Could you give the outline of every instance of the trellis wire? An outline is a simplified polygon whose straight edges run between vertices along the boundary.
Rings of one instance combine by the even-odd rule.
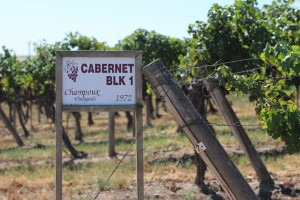
[[[217,63],[212,64],[207,64],[195,67],[190,67],[184,68],[180,67],[168,70],[170,72],[172,72],[178,70],[189,70],[195,68],[193,69],[208,68],[216,68],[214,67],[219,66],[229,64],[240,62],[249,61],[261,60],[261,58],[246,58],[248,59],[243,59],[231,61],[220,63],[218,63],[220,61],[215,62]]]
[[[228,126],[226,127],[235,126],[247,126],[252,127],[250,126],[257,127],[262,127],[261,125],[249,124],[241,124],[238,122],[236,122],[232,124],[225,124],[213,122],[207,123],[209,122],[204,121],[205,124],[209,126]],[[200,79],[197,81],[193,80],[187,81],[181,81],[177,79],[175,79],[175,80],[178,85],[187,84],[199,84],[200,81],[203,81],[207,79],[205,77],[204,79]],[[219,85],[220,87],[219,83],[207,83],[206,81],[204,85],[203,83],[203,87],[204,89],[205,85],[211,84],[215,85]],[[207,95],[204,97],[211,97],[211,95]],[[165,96],[167,95],[169,91],[166,91],[166,95]],[[164,102],[163,103],[161,106],[163,106]],[[165,97],[160,97],[163,98]],[[169,69],[168,71],[170,71]]]
[[[104,189],[107,184],[112,176],[116,172],[120,165],[128,154],[132,147],[135,143],[136,142],[136,138],[135,138],[129,147],[126,152],[116,166],[105,182],[101,187],[99,191],[97,193],[94,199],[94,200],[98,199],[97,198]],[[164,100],[161,105],[156,108],[150,115],[149,118],[145,124],[144,123],[143,130],[144,130],[151,121],[152,120],[154,119],[154,115],[157,114],[159,109],[164,105]],[[166,90],[166,92],[165,96],[166,96],[172,87],[172,85],[167,92]],[[163,99],[164,99],[164,96],[159,97]]]
[[[131,149],[136,142],[136,138],[135,138],[125,153],[116,166],[112,172],[106,180],[103,185],[102,185],[94,198],[94,200],[96,200],[100,194],[102,192],[109,181],[111,177],[112,177],[119,167],[125,158],[128,154]],[[154,110],[149,117],[149,118],[145,124],[144,123],[143,130],[147,127],[150,122],[150,121],[154,119],[154,116],[162,106],[163,104],[161,105]]]
[[[135,138],[129,147],[126,152],[116,166],[105,182],[101,187],[94,199],[96,199],[103,190],[109,181],[111,177],[112,177],[119,167],[120,165],[128,154],[134,144],[135,144],[136,140]],[[214,67],[222,65],[240,62],[247,61],[262,60],[259,58],[251,58],[249,59],[244,59],[227,62],[221,63],[216,63],[212,65],[205,65],[197,67],[195,67],[196,69],[204,67]],[[233,124],[211,123],[205,122],[207,126],[250,126],[261,127],[261,125],[253,125],[241,124],[237,122]],[[152,112],[149,118],[145,124],[144,123],[143,130],[154,118],[154,116],[158,111],[164,104],[164,101],[160,106],[156,108],[156,110]],[[287,76],[281,76],[279,77],[266,77],[269,79],[263,79],[266,80],[272,79],[275,80],[281,80],[283,79],[288,80],[292,80],[292,78]],[[248,70],[232,73],[235,74],[239,74],[246,73],[248,74],[260,69],[261,68],[255,68],[253,69]],[[183,84],[188,84],[195,83],[195,81],[194,80],[186,81],[180,81],[176,80],[176,83],[180,85]],[[157,170],[156,170],[149,183],[149,185],[151,185]],[[176,69],[168,70],[169,72],[174,71],[180,69],[182,70],[184,68],[178,68]],[[168,145],[169,147],[172,141],[172,139]],[[200,81],[204,81],[206,78],[202,79]],[[169,91],[166,91],[166,95],[167,95]],[[172,138],[174,138],[175,134],[174,134]],[[211,83],[214,84],[219,84],[217,83]],[[300,77],[298,76],[293,76],[296,77]],[[202,86],[205,87],[205,84]],[[187,70],[189,69],[184,69]],[[205,83],[208,84],[210,83]]]
[[[243,125],[238,122],[236,122],[232,124],[225,124],[219,123],[207,122],[203,117],[202,120],[207,126],[225,126],[229,127],[230,126],[246,126],[261,127],[261,125]],[[151,185],[156,174],[159,168],[159,166],[158,164],[154,172],[154,173],[149,182],[148,186],[152,186]],[[194,82],[192,81],[194,80],[188,81],[180,81],[176,79],[175,80],[178,85],[190,83]],[[169,148],[176,134],[173,134],[171,139],[169,143],[166,148]],[[253,71],[253,69],[251,70],[246,70],[249,71]],[[169,91],[166,91],[166,96],[168,92]],[[205,86],[204,84],[203,87]],[[169,69],[168,71],[170,71]],[[244,72],[246,72],[245,70]],[[188,126],[187,124],[186,126]],[[181,126],[180,128],[182,128]],[[163,103],[164,105],[164,102]]]
[[[132,147],[135,143],[136,142],[136,138],[135,138],[129,147],[126,152],[116,166],[105,182],[101,187],[97,194],[96,195],[94,199],[95,200],[96,200],[100,193],[102,192],[106,185],[109,181],[110,179],[116,171],[125,158],[128,154]]]
[[[170,72],[181,70],[186,71],[193,69],[208,68],[216,68],[216,66],[218,66],[235,63],[239,62],[252,61],[261,60],[261,58],[248,58],[246,59],[241,59],[227,62],[219,63],[218,63],[220,60],[213,64],[209,65],[203,65],[196,67],[190,67],[184,68],[180,67],[168,70]],[[290,80],[290,81],[294,78],[299,78],[299,75],[294,75],[290,76],[286,76],[272,77],[270,76],[265,79],[261,79],[257,81],[278,80]],[[234,74],[244,74],[242,73],[250,74],[255,72],[256,71],[262,69],[260,68],[254,68],[252,69],[236,72],[231,73]],[[212,76],[212,75],[207,76],[207,78],[213,77]]]

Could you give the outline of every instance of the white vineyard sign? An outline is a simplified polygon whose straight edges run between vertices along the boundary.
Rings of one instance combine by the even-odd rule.
[[[136,67],[134,58],[112,57],[63,57],[62,60],[62,104],[65,105],[132,105],[136,103],[135,86],[135,75]]]

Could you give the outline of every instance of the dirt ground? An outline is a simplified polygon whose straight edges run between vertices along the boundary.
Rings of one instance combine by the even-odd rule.
[[[162,181],[158,178],[151,182],[145,182],[145,199],[191,199],[204,200],[208,199],[215,200],[229,199],[217,180],[212,175],[207,175],[209,176],[205,182],[207,187],[201,189],[193,183],[193,180],[181,180],[168,178],[167,180]],[[286,200],[300,200],[300,176],[280,176],[272,173],[272,177],[275,183],[271,190],[261,193],[265,196],[260,196],[259,199]],[[156,152],[156,156],[148,160],[148,162],[155,162],[155,160],[180,162],[189,159],[193,159],[194,155],[193,151],[186,149],[178,149],[177,151],[171,150],[173,151],[168,153],[164,152]],[[121,199],[119,200],[137,199],[137,192],[136,187],[128,190],[105,190],[100,193],[97,199]],[[254,176],[247,176],[246,180],[255,193],[259,196],[260,191],[259,181]],[[258,152],[267,154],[274,151],[274,149],[258,149]],[[242,152],[237,152],[227,149],[227,152],[234,154],[239,154]],[[281,149],[276,153],[281,153]]]
[[[207,187],[201,189],[194,184],[194,175],[189,175],[189,178],[177,178],[181,176],[172,177],[172,171],[168,177],[153,176],[153,180],[145,179],[144,191],[145,199],[195,199],[199,200],[204,199],[214,199],[212,200],[228,199],[227,195],[213,175],[209,171],[205,181]],[[275,184],[272,189],[265,193],[265,196],[259,199],[290,200],[300,200],[300,170],[294,169],[292,174],[271,173]],[[34,189],[13,181],[10,188],[0,187],[0,200],[43,199],[54,199],[54,184],[52,179],[48,189],[40,188],[36,185]],[[194,159],[194,151],[190,148],[179,148],[169,151],[165,149],[160,149],[155,152],[144,151],[145,158],[148,158],[144,162],[149,164],[158,161],[162,163],[167,162],[179,163],[190,159]],[[97,199],[114,200],[120,200],[137,199],[137,187],[134,185],[124,189],[117,189],[119,190],[107,189],[101,191]],[[53,158],[49,158],[41,160],[34,158],[25,159],[0,160],[0,171],[4,171],[10,167],[26,166],[31,165],[37,166],[42,165],[54,165]],[[95,186],[89,185],[80,188],[80,192],[72,196],[64,197],[64,199],[76,199],[80,200],[87,199],[94,199],[98,191],[95,191]],[[283,145],[279,145],[274,143],[269,143],[257,149],[260,155],[268,156],[268,154],[274,155],[285,155]],[[259,182],[254,174],[245,177],[246,180],[257,195],[260,191]],[[100,158],[89,154],[88,158],[71,161],[76,164],[81,162],[92,163],[99,163],[104,159],[112,159],[106,156]],[[242,155],[242,151],[230,146],[223,147],[229,155]],[[163,118],[160,123],[164,123],[170,118]],[[125,153],[120,151],[118,159]],[[65,159],[64,162],[70,162],[70,159]],[[28,194],[25,199],[23,194]],[[48,127],[47,130],[52,129]]]
[[[152,180],[145,181],[144,192],[145,199],[195,199],[199,200],[210,199],[214,200],[229,199],[216,179],[209,172],[205,182],[207,186],[202,189],[195,185],[192,180],[184,178],[180,180],[178,177],[174,178],[170,176],[166,178],[154,176]],[[271,190],[266,192],[264,197],[260,197],[260,199],[289,200],[295,200],[300,199],[300,177],[295,175],[291,176],[281,176],[276,174],[272,174],[275,184]],[[149,158],[146,162],[150,163],[158,161],[163,162],[183,162],[190,159],[194,159],[195,156],[193,150],[186,148],[169,151],[161,150],[154,153],[154,156],[149,156]],[[137,199],[137,190],[136,186],[130,186],[132,187],[122,190],[106,189],[100,192],[96,199],[115,200],[126,200]],[[15,185],[11,187],[17,188],[17,191],[8,189],[0,188],[0,200],[5,199],[16,200],[25,199],[21,197],[23,191],[31,189],[26,188],[21,185]],[[45,161],[33,160],[29,160],[11,161],[1,162],[0,168],[2,169],[9,166],[26,165],[30,163],[34,165],[40,165],[51,164],[52,160],[50,159]],[[95,191],[95,188],[91,186],[86,186],[85,188],[81,188],[82,191],[79,196],[74,194],[74,196],[64,197],[64,199],[94,199],[99,191]],[[107,156],[101,158],[89,157],[85,159],[75,160],[71,160],[75,165],[81,163],[97,163],[104,159],[111,159]],[[257,195],[259,194],[259,183],[255,176],[247,176],[246,180]],[[262,154],[267,154],[274,151],[271,146],[271,149],[257,149]],[[241,154],[241,152],[230,149],[225,150],[231,154]],[[30,199],[39,199],[38,195],[31,195]],[[122,151],[117,159],[121,159]],[[71,162],[67,158],[64,162]],[[283,153],[279,149],[277,153]],[[32,190],[32,194],[36,193]]]

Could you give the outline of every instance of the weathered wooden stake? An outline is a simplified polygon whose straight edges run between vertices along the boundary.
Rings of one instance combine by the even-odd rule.
[[[233,126],[229,126],[233,134],[236,138],[242,149],[247,157],[250,161],[258,177],[262,184],[273,185],[274,183],[267,169],[262,161],[259,156],[254,146],[249,138],[235,113],[232,108],[225,95],[223,91],[219,86],[217,82],[211,79],[207,79],[205,85],[210,94],[213,98],[218,107],[227,123],[228,124]]]
[[[135,115],[135,127],[136,147],[136,164],[137,184],[137,192],[138,200],[143,200],[144,198],[144,175],[143,156],[143,126],[142,117],[143,119],[142,111],[142,107],[137,107],[136,110],[134,115]]]
[[[63,138],[62,133],[63,129],[62,126],[62,96],[60,92],[56,92],[56,102],[55,123],[56,144],[55,153],[55,175],[56,173],[55,182],[55,187],[56,193],[55,191],[56,196],[55,200],[62,200],[62,150],[63,146],[62,145]],[[62,82],[62,77],[60,71],[56,69],[56,91],[62,91],[62,84],[57,84]],[[60,56],[57,56],[56,63],[56,67],[58,66],[62,66],[62,60],[57,58]],[[38,110],[39,116],[39,121],[40,119],[40,112],[41,108],[40,106]]]
[[[164,100],[167,108],[179,125],[180,125],[190,141],[204,161],[218,180],[224,190],[231,199],[248,200],[258,199],[253,191],[238,170],[214,135],[209,128],[201,116],[188,99],[180,87],[175,82],[166,68],[160,60],[151,63],[144,68],[144,73],[150,83],[154,88],[162,97]]]
[[[115,147],[115,112],[109,112],[109,131],[108,135],[109,133],[108,142],[108,151],[109,157],[113,157],[116,156]]]

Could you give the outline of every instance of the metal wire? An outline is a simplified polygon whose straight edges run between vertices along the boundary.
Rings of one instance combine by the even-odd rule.
[[[135,138],[129,147],[126,152],[116,166],[105,182],[97,193],[94,199],[96,200],[97,198],[104,189],[107,184],[111,178],[117,170],[125,158],[128,154],[132,147],[136,142],[136,138]],[[260,60],[260,58],[252,58],[250,59],[244,59],[221,63],[216,63],[212,65],[205,65],[195,68],[208,67],[214,67],[222,65],[227,64],[246,61],[256,60]],[[211,123],[206,123],[206,125],[211,126],[249,126],[262,127],[259,125],[251,125],[243,124],[243,125],[238,122],[231,124],[214,123],[210,122]],[[145,124],[144,123],[143,129],[145,129],[148,125],[154,118],[154,116],[158,111],[164,104],[164,101],[160,106],[156,108],[156,110],[152,112],[149,118]],[[284,79],[289,80],[293,78],[294,77],[282,76],[280,77],[268,77],[264,80],[271,80],[269,79],[276,80],[280,80]],[[248,73],[252,73],[255,71],[261,69],[259,68],[233,73],[235,74]],[[196,82],[194,80],[188,81],[180,81],[176,80],[176,84],[191,84]],[[163,99],[168,93],[175,84],[173,84],[169,89],[168,91],[165,91],[165,96],[161,97]],[[158,169],[159,168],[157,168],[152,178],[151,179],[149,184],[151,184]],[[182,68],[178,68],[176,69],[168,70],[169,72],[180,69],[182,70]],[[202,79],[200,80],[205,82],[206,78]],[[172,140],[171,140],[168,146],[171,144]],[[158,87],[159,85],[155,86]],[[208,84],[210,83],[205,83]],[[212,83],[215,84],[217,83]]]
[[[106,180],[104,184],[100,187],[100,190],[99,190],[94,198],[94,200],[96,200],[100,194],[104,189],[107,184],[111,178],[115,173],[128,154],[131,149],[136,142],[136,138],[135,138],[123,156],[116,166],[112,172]],[[154,116],[163,105],[163,104],[161,105],[154,110],[151,114],[147,122],[143,125],[143,129],[145,129],[150,122],[150,121],[154,119]]]

